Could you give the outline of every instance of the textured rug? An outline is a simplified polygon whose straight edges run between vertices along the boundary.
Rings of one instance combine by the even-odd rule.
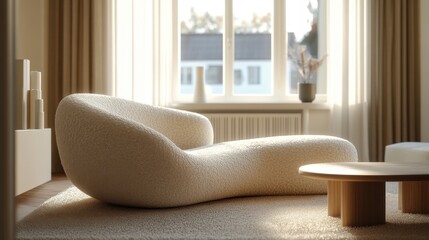
[[[377,226],[353,228],[349,227],[341,227],[340,219],[327,216],[326,195],[298,196],[279,196],[236,198],[210,202],[185,207],[164,209],[142,209],[121,207],[103,203],[87,196],[76,188],[72,187],[47,201],[38,209],[17,224],[17,239],[193,239],[429,239],[429,215],[417,214],[404,214],[397,210],[397,195],[388,193],[386,199],[386,224]]]

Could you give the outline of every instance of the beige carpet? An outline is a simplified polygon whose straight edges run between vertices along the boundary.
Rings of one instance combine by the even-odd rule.
[[[387,224],[370,227],[352,228],[340,226],[340,219],[327,216],[326,195],[306,196],[281,196],[238,198],[210,202],[186,207],[166,209],[149,209],[127,208],[105,204],[87,196],[73,187],[47,201],[38,209],[17,224],[17,239],[24,239],[197,239],[429,239],[429,215],[421,215],[403,214],[397,210],[397,194],[387,193]]]

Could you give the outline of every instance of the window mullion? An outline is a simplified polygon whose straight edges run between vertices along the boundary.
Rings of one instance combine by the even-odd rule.
[[[234,38],[233,15],[233,2],[230,0],[225,0],[225,11],[224,24],[223,45],[223,69],[224,67],[223,75],[225,90],[225,95],[226,99],[231,99],[233,95],[233,91],[234,57]]]
[[[274,91],[274,97],[277,99],[281,99],[285,97],[286,89],[286,79],[287,53],[286,22],[286,8],[284,0],[274,0],[274,15],[272,45],[273,74],[274,84],[273,83]]]

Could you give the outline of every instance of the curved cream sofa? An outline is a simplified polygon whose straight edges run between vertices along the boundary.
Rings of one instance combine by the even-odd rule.
[[[239,196],[301,194],[313,194],[326,193],[326,183],[302,177],[298,173],[299,166],[311,163],[339,161],[357,161],[357,153],[355,147],[349,142],[340,138],[325,136],[285,136],[254,139],[212,144],[213,130],[208,119],[199,114],[166,108],[151,106],[112,97],[90,94],[75,94],[64,98],[59,104],[56,115],[56,138],[62,164],[67,175],[74,185],[87,194],[100,200],[121,205],[144,207],[170,207],[188,205],[206,201]]]

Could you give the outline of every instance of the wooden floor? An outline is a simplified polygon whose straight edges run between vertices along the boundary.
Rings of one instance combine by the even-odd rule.
[[[53,175],[51,181],[19,195],[15,197],[16,211],[16,221],[20,220],[32,212],[40,206],[45,201],[72,186],[72,184],[63,173],[58,175]]]

